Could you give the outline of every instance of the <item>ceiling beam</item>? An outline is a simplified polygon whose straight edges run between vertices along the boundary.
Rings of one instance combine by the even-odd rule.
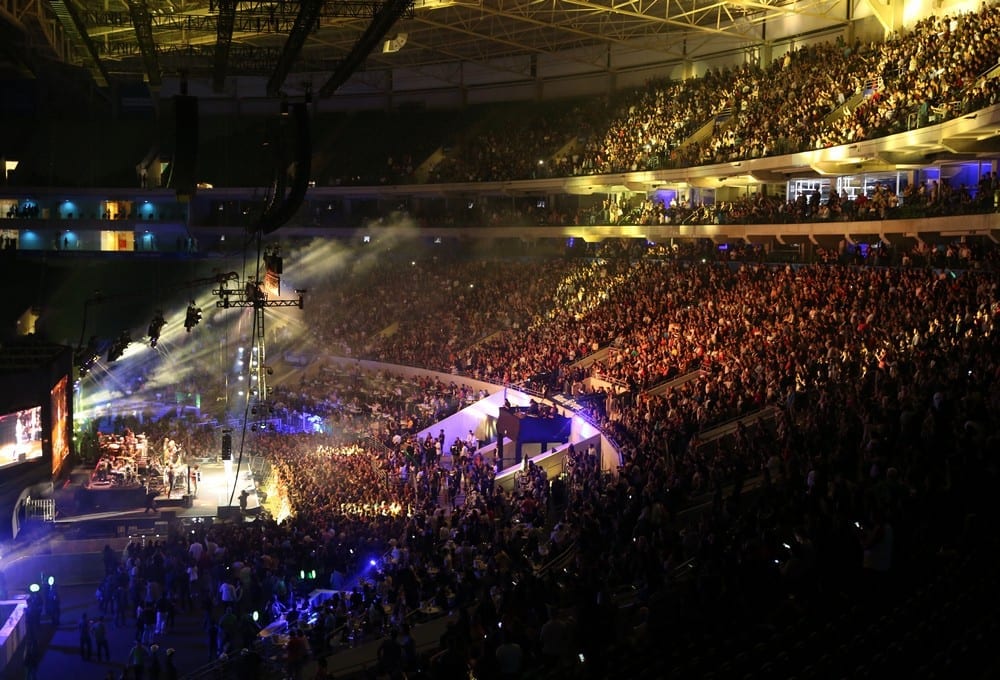
[[[561,22],[556,20],[548,21],[537,18],[534,14],[515,12],[515,10],[522,10],[521,5],[508,9],[499,9],[483,6],[480,10],[486,14],[493,14],[536,26],[554,28],[564,33],[578,36],[596,43],[609,43],[632,47],[632,38],[612,35],[608,32],[602,31],[587,30],[587,24],[569,15]],[[648,48],[660,50],[671,56],[681,56],[676,48],[676,44],[658,40],[658,44],[650,44]]]
[[[372,51],[385,37],[395,24],[403,15],[412,10],[413,0],[389,0],[380,9],[371,23],[355,44],[351,51],[336,67],[328,80],[321,88],[319,93],[320,97],[327,97],[333,94],[361,65]]]
[[[191,76],[210,77],[213,72],[212,60],[215,52],[215,44],[189,44],[185,45],[161,45],[157,47],[157,54],[162,69],[166,72],[179,72],[183,70]],[[281,54],[281,47],[258,46],[234,42],[230,49],[227,70],[228,75],[248,75],[265,76],[272,72]],[[122,44],[130,49],[117,52],[114,60],[108,60],[113,72],[130,73],[140,69],[132,64],[139,53],[137,46]],[[321,60],[301,56],[294,65],[296,71],[329,71],[337,64],[335,60]]]
[[[324,3],[320,0],[302,0],[292,30],[287,39],[274,71],[268,81],[266,89],[268,96],[276,97],[280,94],[280,90],[292,66],[297,59],[309,35],[318,25],[318,19]]]
[[[212,8],[151,15],[153,29],[195,32],[216,32],[218,19],[228,12],[227,5],[232,4],[234,30],[238,33],[287,34],[294,30],[297,13],[298,3],[282,2],[280,8],[269,12],[257,6],[249,8],[236,0],[222,0],[214,4]],[[129,35],[127,30],[131,23],[130,14],[124,10],[79,10],[80,17],[92,37],[103,36]],[[372,20],[385,3],[381,0],[371,1],[347,0],[339,1],[325,0],[318,12],[319,19]],[[412,5],[406,14],[413,17]]]
[[[63,29],[65,35],[75,46],[77,52],[81,57],[98,86],[107,87],[109,83],[109,77],[106,67],[102,61],[94,44],[87,33],[86,29],[75,9],[67,0],[49,0],[49,5]]]
[[[719,37],[742,41],[760,42],[759,35],[742,32],[735,24],[723,28],[721,22],[717,21],[715,25],[701,25],[697,19],[693,17],[689,22],[676,19],[666,13],[662,16],[648,12],[646,8],[635,8],[630,4],[616,4],[612,1],[609,5],[589,0],[562,0],[568,4],[649,21],[682,29],[687,32],[704,32]],[[702,8],[696,5],[697,9],[692,11],[702,16]],[[721,4],[708,8],[703,14],[710,14],[712,7],[719,8]]]
[[[153,34],[151,14],[145,0],[127,0],[130,17],[134,32],[141,54],[147,81],[152,88],[160,87],[162,80]]]
[[[214,52],[213,69],[213,91],[220,94],[224,88],[235,21],[237,0],[218,0],[217,38]]]

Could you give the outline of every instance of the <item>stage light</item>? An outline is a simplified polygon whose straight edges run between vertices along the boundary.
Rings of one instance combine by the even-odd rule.
[[[32,593],[38,593],[41,589],[39,584],[35,583],[34,583],[29,586],[29,591]]]
[[[375,559],[371,559],[369,562],[370,566],[374,567],[377,563]]]
[[[108,361],[109,363],[121,358],[127,348],[132,342],[130,333],[128,330],[124,330],[112,344],[108,351]]]
[[[50,575],[47,580],[47,582],[50,587],[54,585],[55,581],[54,576]]]
[[[259,612],[256,610],[252,612],[252,619],[255,623],[259,620]]]
[[[193,300],[192,300],[187,308],[184,326],[187,332],[190,333],[193,328],[198,325],[202,318],[202,309],[196,306]]]
[[[149,325],[148,330],[149,341],[150,347],[155,348],[159,340],[161,332],[166,323],[162,313],[159,309]]]

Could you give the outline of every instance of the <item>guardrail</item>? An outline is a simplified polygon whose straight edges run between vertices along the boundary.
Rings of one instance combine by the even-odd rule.
[[[758,410],[729,419],[699,433],[698,438],[699,446],[703,446],[731,433],[734,432],[739,424],[749,425],[765,418],[772,418],[777,416],[780,410],[777,406],[769,405]]]

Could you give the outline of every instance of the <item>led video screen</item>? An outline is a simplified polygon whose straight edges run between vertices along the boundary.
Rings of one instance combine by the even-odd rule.
[[[42,441],[42,408],[38,406],[33,408],[6,414],[0,416],[0,470],[13,465],[41,459],[43,454]]]
[[[68,376],[64,376],[51,390],[52,431],[51,435],[52,449],[52,466],[55,475],[59,470],[70,451],[69,443],[68,394]]]

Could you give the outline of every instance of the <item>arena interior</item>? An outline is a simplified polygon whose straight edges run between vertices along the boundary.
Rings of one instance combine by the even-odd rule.
[[[996,566],[1000,382],[1000,6],[995,2],[844,0],[552,0],[300,0],[5,0],[0,7],[0,282],[0,677],[15,679],[304,679],[555,680],[566,678],[999,678]]]

